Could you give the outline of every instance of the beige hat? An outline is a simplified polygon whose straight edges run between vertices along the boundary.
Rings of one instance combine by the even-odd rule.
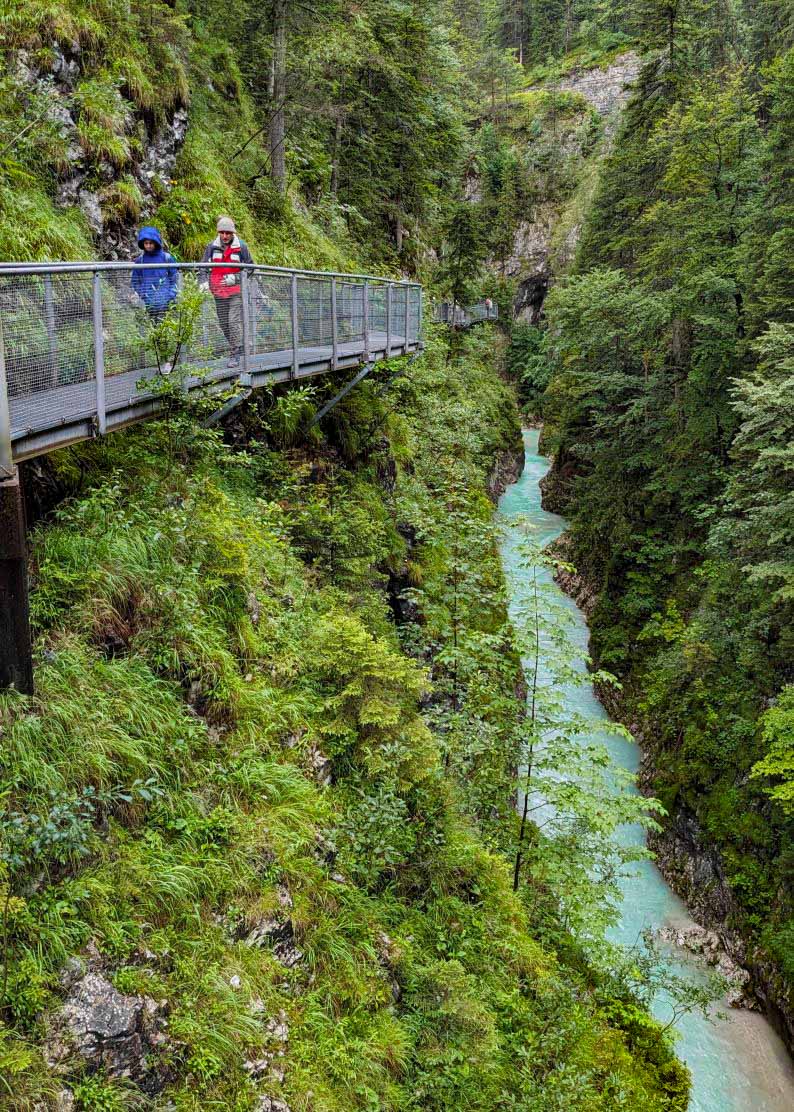
[[[230,232],[234,233],[236,230],[235,223],[230,217],[222,216],[217,220],[216,230],[219,232]]]

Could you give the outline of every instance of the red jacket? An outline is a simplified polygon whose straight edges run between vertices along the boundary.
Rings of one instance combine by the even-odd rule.
[[[224,248],[219,238],[210,243],[205,250],[202,262],[222,262],[231,264],[227,266],[215,266],[210,269],[209,283],[212,294],[217,298],[226,299],[240,294],[241,290],[239,280],[233,284],[224,284],[224,279],[229,275],[239,275],[240,271],[239,263],[253,263],[248,246],[235,235],[229,246]]]

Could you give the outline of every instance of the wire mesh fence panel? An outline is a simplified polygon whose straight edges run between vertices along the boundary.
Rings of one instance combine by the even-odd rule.
[[[298,333],[300,346],[310,347],[329,347],[332,343],[332,320],[331,283],[330,279],[298,277],[297,283]]]
[[[421,326],[421,288],[413,286],[409,290],[409,298],[410,302],[409,313],[409,331],[408,338],[409,342],[417,342],[420,336]]]
[[[388,283],[371,282],[369,288],[369,322],[370,331],[386,333],[387,329],[387,299]]]
[[[201,300],[197,313],[191,314],[190,337],[185,346],[185,360],[191,367],[196,369],[218,361],[223,356],[230,353],[230,343],[223,329],[221,321],[228,327],[230,299],[226,299],[219,312],[218,301],[210,294],[205,292]]]
[[[167,311],[168,303],[165,299],[155,302],[160,308],[157,313],[141,299],[132,284],[133,277],[137,277],[133,268],[129,270],[110,271],[101,274],[99,278],[101,309],[104,375],[107,379],[125,372],[163,365],[168,357],[157,342],[157,322]]]
[[[274,352],[292,349],[291,292],[291,277],[287,275],[276,275],[263,271],[256,271],[252,276],[251,286],[253,291],[254,312],[251,316],[253,337],[251,350],[254,356]]]
[[[89,274],[0,276],[0,310],[4,335],[6,369],[9,397],[18,397],[50,390],[60,386],[87,381],[94,377],[94,356],[92,318],[92,280]]]
[[[403,285],[399,285],[394,287],[392,294],[392,335],[402,338],[405,336],[405,317],[406,311],[407,287]]]
[[[357,282],[337,281],[337,303],[338,337],[340,343],[359,341],[364,341],[364,282]]]

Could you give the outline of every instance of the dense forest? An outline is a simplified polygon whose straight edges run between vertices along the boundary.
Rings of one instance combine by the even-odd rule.
[[[167,418],[26,464],[37,694],[0,693],[0,1107],[17,1110],[232,1109],[242,1112],[685,1110],[690,1086],[671,1031],[648,1012],[661,978],[683,1012],[707,998],[660,967],[653,949],[621,954],[606,942],[623,866],[611,839],[621,821],[645,821],[673,880],[687,890],[686,849],[712,861],[713,883],[693,897],[700,917],[729,927],[768,1007],[792,1026],[791,820],[794,795],[794,448],[794,14],[783,0],[0,0],[0,261],[133,257],[139,224],[155,223],[177,260],[199,260],[221,214],[233,216],[257,263],[416,276],[434,298],[498,300],[502,328],[465,336],[428,325],[423,358],[383,366],[316,427],[311,421],[345,376],[255,395],[218,431],[200,429],[209,406],[166,384]],[[587,723],[562,720],[552,687],[544,694],[519,667],[544,636],[559,652],[557,681],[572,677],[563,627],[540,630],[537,610],[509,623],[492,503],[521,460],[519,407],[542,422],[554,466],[545,496],[571,520],[568,552],[592,598],[592,656],[609,703],[643,740],[648,803],[606,789],[598,752],[579,745]],[[531,776],[572,811],[556,835],[513,810]],[[552,774],[519,768],[542,734],[559,738]],[[526,545],[527,574],[546,559]],[[82,1020],[101,1012],[103,1036]]]

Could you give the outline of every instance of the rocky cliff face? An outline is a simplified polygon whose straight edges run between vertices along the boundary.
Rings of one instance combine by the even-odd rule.
[[[186,105],[179,105],[163,119],[138,111],[119,94],[119,103],[125,116],[124,128],[140,155],[128,160],[122,169],[105,156],[94,152],[81,136],[79,126],[80,113],[79,98],[75,95],[87,69],[83,51],[77,41],[66,48],[54,40],[45,51],[18,50],[14,53],[9,70],[18,85],[41,103],[47,104],[50,121],[55,121],[63,143],[64,157],[57,169],[56,203],[61,206],[79,206],[94,237],[99,255],[106,258],[128,258],[135,245],[131,225],[137,220],[144,220],[152,213],[158,200],[169,192],[176,160],[187,130],[188,112]]]
[[[588,101],[604,122],[605,135],[611,139],[614,135],[621,111],[629,97],[632,85],[638,76],[641,64],[639,56],[633,52],[628,52],[619,57],[605,69],[575,71],[555,84],[557,91],[570,91],[578,94]]]
[[[546,294],[556,275],[564,271],[573,261],[582,224],[576,219],[560,224],[566,204],[542,199],[516,229],[513,250],[504,267],[505,276],[519,279],[514,309],[518,319],[534,323],[540,318]],[[592,160],[602,160],[610,149],[619,121],[621,112],[631,93],[631,87],[640,70],[641,60],[634,52],[627,52],[604,69],[575,71],[550,87],[553,92],[578,95],[596,114],[601,124],[601,140],[588,158]],[[585,152],[568,144],[560,153],[564,158],[583,157]]]

